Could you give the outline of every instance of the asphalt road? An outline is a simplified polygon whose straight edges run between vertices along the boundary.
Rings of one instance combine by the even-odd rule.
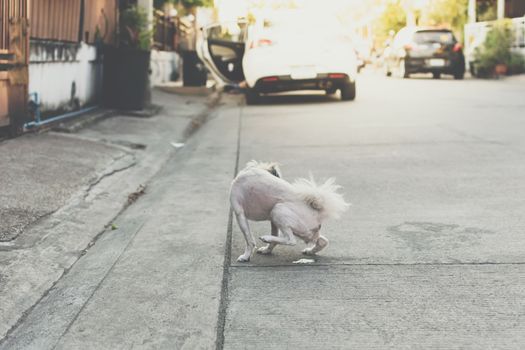
[[[234,224],[224,341],[224,349],[297,349],[436,348],[519,349],[525,342],[525,137],[525,80],[490,81],[417,78],[406,80],[368,74],[360,77],[356,102],[344,103],[326,96],[278,96],[267,98],[261,106],[248,107],[243,110],[240,153],[240,164],[253,159],[280,161],[285,179],[308,176],[310,171],[319,179],[335,176],[352,206],[340,221],[326,223],[322,230],[331,243],[312,266],[292,266],[299,259],[301,247],[276,247],[273,256],[256,256],[248,266],[234,261],[242,251],[242,235]],[[251,225],[257,236],[270,233],[267,223]]]
[[[0,349],[127,349],[131,348],[194,349],[409,349],[521,349],[525,341],[525,161],[525,106],[523,77],[494,81],[467,80],[391,79],[368,73],[359,78],[356,102],[340,102],[337,97],[297,94],[265,97],[261,106],[244,106],[239,98],[225,96],[225,103],[187,145],[171,159],[148,185],[147,193],[116,220],[119,230],[106,232],[20,323]],[[275,248],[273,256],[254,256],[248,265],[235,262],[244,245],[236,223],[228,222],[227,189],[237,167],[252,159],[279,161],[285,179],[308,176],[311,171],[316,178],[336,177],[352,207],[339,221],[326,222],[322,230],[331,243],[310,265],[295,265],[303,246]],[[270,233],[268,223],[256,223],[251,226],[257,236]]]

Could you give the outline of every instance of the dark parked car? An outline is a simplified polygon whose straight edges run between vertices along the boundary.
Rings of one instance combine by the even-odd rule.
[[[453,75],[455,79],[463,79],[465,72],[465,59],[461,45],[456,39],[453,33],[447,29],[426,28],[420,27],[405,27],[397,33],[390,47],[385,50],[384,60],[385,70],[387,76],[394,74],[400,77],[408,78],[411,73],[432,73],[435,79],[439,79],[443,73]]]

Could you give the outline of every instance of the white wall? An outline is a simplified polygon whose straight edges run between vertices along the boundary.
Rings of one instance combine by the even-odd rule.
[[[32,41],[30,47],[29,84],[29,93],[38,93],[41,106],[41,112],[48,113],[69,111],[88,105],[96,105],[99,101],[99,95],[102,90],[102,61],[97,58],[97,47],[83,43],[76,44],[53,42]],[[180,70],[181,62],[179,54],[172,52],[153,50],[151,54],[151,70],[150,81],[152,86],[163,84],[172,80]]]
[[[102,78],[102,62],[97,61],[97,49],[93,46],[84,43],[78,44],[51,42],[32,41],[30,47],[29,82],[29,93],[38,92],[41,105],[41,112],[66,111],[97,102],[97,93],[101,92]]]
[[[150,66],[151,70],[150,81],[151,85],[154,86],[160,85],[167,82],[172,81],[174,74],[180,77],[180,72],[181,60],[178,54],[174,52],[171,52],[154,50],[151,53],[151,61]]]

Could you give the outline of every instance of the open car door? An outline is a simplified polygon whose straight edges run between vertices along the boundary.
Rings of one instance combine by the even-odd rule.
[[[203,28],[203,39],[198,45],[198,52],[201,59],[210,71],[214,77],[221,85],[237,84],[245,80],[242,64],[245,48],[247,26],[247,22],[228,22],[224,23],[213,24]]]

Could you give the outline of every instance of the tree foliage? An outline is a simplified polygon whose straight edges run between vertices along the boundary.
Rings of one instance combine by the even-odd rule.
[[[478,0],[477,3],[477,20],[480,21],[489,21],[496,20],[497,18],[497,1],[495,0]]]
[[[463,37],[463,29],[468,19],[468,0],[434,0],[429,2],[429,6],[423,10],[422,19],[423,24],[445,26],[451,29],[455,32],[457,37],[461,40]]]
[[[384,11],[374,24],[374,31],[376,36],[376,40],[379,45],[383,43],[390,37],[389,33],[392,31],[397,32],[406,25],[406,14],[401,2],[398,0],[396,1],[389,1],[386,5]]]
[[[392,29],[396,32],[406,25],[406,11],[413,11],[419,25],[442,26],[452,29],[460,41],[463,37],[463,30],[468,18],[468,0],[434,0],[428,1],[426,6],[419,9],[409,5],[413,2],[406,0],[391,0],[386,3],[383,13],[376,22],[374,30],[379,43],[383,42],[388,38],[388,34]]]

